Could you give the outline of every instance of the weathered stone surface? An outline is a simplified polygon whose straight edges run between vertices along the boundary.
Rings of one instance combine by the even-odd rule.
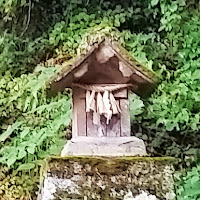
[[[138,155],[142,156],[146,155],[146,148],[144,144],[143,140],[139,139],[135,137],[76,137],[69,140],[61,152],[61,156],[75,155],[79,156],[80,155],[104,156],[134,156]]]
[[[125,194],[124,200],[158,200],[158,198],[154,195],[152,195],[146,192],[142,191],[143,192],[135,197],[134,198],[132,192],[129,192],[126,196]]]
[[[146,196],[141,194],[143,190],[148,194],[155,195],[158,200],[173,200],[175,196],[174,191],[174,186],[173,175],[174,171],[171,158],[160,158],[138,157],[118,157],[114,158],[104,157],[100,157],[70,156],[72,157],[58,158],[54,157],[47,161],[46,175],[42,191],[41,196],[38,196],[38,200],[67,200],[71,199],[92,200],[108,200],[127,199],[131,200],[140,199],[141,196]]]

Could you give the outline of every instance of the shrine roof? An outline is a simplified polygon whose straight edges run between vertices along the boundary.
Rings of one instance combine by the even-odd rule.
[[[67,87],[71,87],[70,83],[74,82],[72,77],[74,73],[78,70],[79,66],[83,65],[84,62],[96,51],[100,48],[105,46],[109,47],[109,48],[117,58],[125,64],[126,68],[130,69],[135,75],[146,81],[146,85],[152,86],[151,87],[151,91],[155,86],[158,81],[158,79],[156,75],[153,71],[148,70],[146,67],[141,64],[123,47],[116,41],[111,39],[109,37],[105,38],[104,38],[99,41],[95,41],[91,44],[89,45],[75,57],[69,60],[64,61],[61,65],[60,64],[61,70],[54,76],[53,76],[50,82],[51,87],[51,91],[56,92],[61,91],[65,88]],[[68,80],[66,82],[65,78],[66,80],[68,76]],[[144,89],[147,90],[149,89]]]

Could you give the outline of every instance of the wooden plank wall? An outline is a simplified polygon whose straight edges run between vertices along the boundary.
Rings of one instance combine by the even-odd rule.
[[[99,133],[98,132],[98,126],[93,124],[93,113],[91,112],[87,113],[86,112],[86,116],[87,126],[86,124],[87,130],[87,136],[94,137],[98,137]]]
[[[106,123],[106,118],[103,116],[101,116],[101,124],[98,126],[93,124],[93,114],[92,112],[88,113],[86,113],[85,90],[75,87],[73,90],[73,119],[72,136],[83,136],[100,137],[104,136],[111,137],[120,137],[130,136],[131,133],[130,128],[130,119],[129,102],[129,98],[123,98],[127,96],[125,95],[121,98],[117,98],[118,105],[120,105],[122,111],[121,114],[115,115],[113,115],[108,126]]]
[[[130,116],[129,103],[129,99],[120,99],[120,106],[122,111],[121,114],[121,135],[122,137],[129,136],[131,135],[130,126],[131,128],[130,120]]]
[[[73,116],[72,135],[73,137],[80,136],[86,136],[86,111],[85,113],[86,105],[85,98],[83,98],[84,94],[85,91],[82,89],[76,87],[74,88],[73,89]]]
[[[120,137],[121,127],[121,121],[120,117],[121,118],[120,114],[116,114],[118,115],[113,115],[111,119],[109,124],[107,126],[107,130],[106,130],[108,138],[109,137]],[[118,105],[119,105],[119,101],[121,100],[116,100]]]

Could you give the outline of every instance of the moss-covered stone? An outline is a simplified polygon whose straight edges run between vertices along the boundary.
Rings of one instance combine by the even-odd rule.
[[[111,200],[118,199],[123,199],[126,194],[131,191],[135,196],[143,190],[155,195],[159,198],[162,199],[172,200],[174,198],[173,187],[173,163],[175,159],[168,157],[155,158],[147,157],[100,157],[70,156],[68,157],[52,157],[47,160],[46,175],[43,191],[43,200],[75,199],[107,199]],[[48,185],[52,185],[53,188],[51,193]],[[52,196],[49,199],[48,196]]]

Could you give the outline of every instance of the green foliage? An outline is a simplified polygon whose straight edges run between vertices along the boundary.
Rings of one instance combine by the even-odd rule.
[[[104,3],[106,8],[107,9],[103,10],[103,6],[101,7],[97,6],[96,11],[92,6],[82,7],[73,7],[73,3],[70,8],[71,16],[67,15],[66,19],[62,21],[55,24],[54,28],[50,34],[50,44],[54,46],[58,46],[57,53],[65,52],[65,53],[69,54],[69,58],[73,56],[77,53],[76,50],[78,48],[83,36],[88,30],[89,27],[94,27],[98,26],[102,27],[116,27],[118,28],[122,26],[127,26],[127,21],[131,20],[133,19],[133,15],[140,12],[142,8],[134,8],[139,5],[131,5],[127,10],[120,5],[113,5]],[[94,36],[96,31],[93,32],[91,31]],[[91,5],[93,1],[92,0]]]
[[[196,155],[199,147],[200,109],[199,95],[200,73],[199,58],[200,50],[199,46],[200,24],[200,4],[196,1],[179,0],[175,1],[163,0],[115,1],[103,0],[60,0],[56,1],[42,0],[27,1],[21,0],[0,1],[0,14],[2,18],[0,25],[0,145],[0,164],[9,167],[6,177],[2,177],[0,185],[9,185],[9,188],[0,191],[4,199],[18,199],[18,194],[11,193],[16,189],[23,198],[29,200],[29,191],[33,191],[35,187],[13,189],[8,179],[19,180],[24,176],[22,172],[30,171],[30,176],[34,177],[34,169],[44,164],[43,159],[50,155],[59,154],[65,140],[67,129],[70,123],[71,115],[71,99],[70,92],[66,91],[53,97],[47,95],[47,85],[51,76],[57,72],[56,66],[42,67],[37,64],[45,61],[49,58],[53,58],[63,54],[66,60],[83,53],[89,44],[109,34],[120,42],[135,58],[149,69],[157,73],[161,80],[155,91],[149,99],[143,99],[133,94],[130,98],[131,116],[133,128],[133,134],[145,140],[148,151],[151,155],[167,155],[176,156],[184,160],[187,165],[187,157]],[[181,186],[177,191],[182,198],[190,198],[190,191],[186,185],[198,180],[188,173],[182,181]],[[199,176],[198,165],[191,170],[195,172],[195,177]],[[36,177],[35,182],[39,183]],[[20,185],[17,181],[16,185]]]
[[[11,70],[12,74],[26,73],[28,71],[32,71],[35,66],[44,54],[46,50],[46,49],[50,48],[46,38],[44,37],[38,37],[37,39],[33,40],[29,38],[21,38],[14,34],[11,34],[7,32],[9,31],[5,31],[1,33],[0,34],[0,69],[1,73],[6,71],[7,70]]]
[[[10,20],[15,16],[15,12],[16,12],[18,8],[26,6],[27,3],[26,0],[21,0],[19,1],[15,0],[11,0],[9,1],[1,1],[0,4],[0,11],[1,15],[5,21]]]
[[[131,121],[137,120],[136,119],[136,117],[140,114],[144,112],[144,104],[143,102],[136,94],[132,93],[129,98],[130,100],[130,115]]]
[[[150,130],[156,130],[160,132],[164,133],[168,131],[176,137],[177,131],[184,136],[183,145],[189,143],[184,139],[191,137],[191,146],[193,141],[193,146],[199,146],[197,141],[195,142],[191,133],[195,134],[199,132],[200,126],[199,120],[200,116],[199,98],[200,94],[199,86],[200,82],[199,69],[199,56],[200,52],[199,45],[200,40],[196,36],[200,34],[199,18],[200,18],[199,14],[193,11],[194,13],[187,12],[187,16],[182,16],[182,20],[180,22],[178,31],[172,32],[177,35],[173,40],[174,44],[179,44],[178,47],[176,45],[173,47],[174,55],[173,55],[175,62],[177,70],[175,72],[171,73],[169,78],[161,83],[158,87],[156,91],[149,100],[146,105],[147,105],[144,116],[142,116],[145,121],[144,126]],[[165,133],[164,137],[168,137]],[[180,149],[178,152],[180,153]]]
[[[192,169],[185,171],[181,177],[179,176],[181,175],[177,176],[177,180],[178,179],[176,186],[177,200],[185,200],[183,199],[192,200],[198,200],[199,198],[200,192],[199,187],[200,189],[200,169],[199,162],[194,166],[193,165]]]
[[[42,159],[49,155],[58,154],[65,141],[61,137],[60,132],[64,130],[64,128],[68,126],[70,122],[71,105],[69,96],[63,94],[55,97],[48,98],[45,91],[46,87],[46,83],[55,72],[55,68],[50,68],[38,67],[35,73],[27,75],[22,75],[21,77],[14,79],[9,87],[5,85],[6,89],[10,92],[5,94],[6,97],[2,98],[2,103],[4,103],[2,107],[2,118],[4,116],[14,123],[12,125],[6,124],[7,120],[1,125],[8,128],[0,137],[0,141],[4,143],[0,152],[0,162],[10,167],[18,161],[21,161],[15,165],[15,168],[22,163],[31,162],[36,159]],[[16,111],[15,118],[11,115],[14,109]],[[12,140],[8,140],[11,136]],[[8,101],[3,101],[5,99]]]
[[[17,173],[9,173],[9,172],[8,168],[4,167],[1,167],[0,170],[0,196],[2,200],[12,200],[21,199],[26,200],[35,199],[35,191],[37,190],[37,186],[39,183],[39,177],[40,175],[38,167],[37,169],[36,167],[34,171],[28,173],[24,173],[26,172],[15,174]],[[31,175],[31,180],[30,178]]]

